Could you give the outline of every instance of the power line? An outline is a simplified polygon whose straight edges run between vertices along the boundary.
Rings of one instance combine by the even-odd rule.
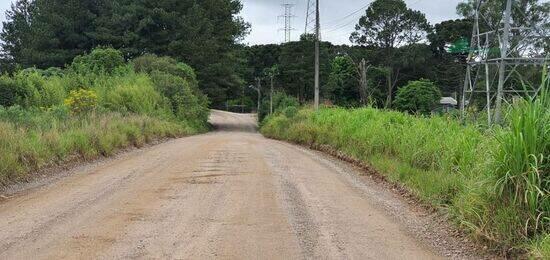
[[[369,3],[362,7],[345,16],[341,18],[335,19],[325,23],[325,25],[329,24],[333,24],[331,25],[325,26],[325,28],[324,32],[330,32],[339,30],[353,23],[364,15],[360,13],[360,12],[364,10],[369,7],[372,2],[373,1],[369,1]],[[424,0],[418,0],[413,3],[408,6],[413,6],[423,1]],[[347,18],[351,18],[349,17],[354,18],[350,21],[346,22]],[[358,16],[353,16],[359,13],[360,15]],[[344,22],[346,23],[341,23]]]
[[[352,24],[357,22],[357,19],[354,19],[350,21],[349,22],[338,27],[334,27],[328,30],[325,30],[323,31],[324,33],[337,31],[346,27]]]
[[[342,21],[364,10],[369,7],[372,2],[373,1],[369,0],[369,3],[362,7],[345,16],[344,17],[329,21],[326,23],[324,24],[337,24]]]

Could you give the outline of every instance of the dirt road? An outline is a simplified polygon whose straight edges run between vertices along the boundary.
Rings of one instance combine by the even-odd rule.
[[[255,132],[255,119],[251,116],[214,111],[211,121],[219,131],[203,135],[179,139],[127,154],[106,162],[76,169],[74,173],[57,181],[18,193],[0,203],[0,259],[110,259],[114,258],[197,259],[211,258],[240,259],[439,259],[441,255],[414,236],[399,215],[409,213],[400,200],[390,193],[358,180],[353,169],[312,151],[285,143],[266,139]]]

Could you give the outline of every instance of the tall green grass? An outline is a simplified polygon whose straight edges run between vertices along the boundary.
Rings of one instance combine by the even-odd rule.
[[[402,184],[422,200],[447,212],[458,225],[471,232],[475,237],[485,241],[510,254],[509,249],[530,250],[534,257],[548,257],[549,206],[550,176],[549,172],[550,124],[550,99],[547,76],[545,78],[543,91],[537,98],[522,101],[510,110],[506,126],[489,128],[475,125],[464,125],[452,118],[443,116],[419,117],[401,113],[370,108],[354,109],[322,109],[317,112],[304,108],[296,115],[281,113],[268,117],[263,123],[261,131],[266,136],[307,145],[327,145],[359,160],[369,163],[390,180]]]
[[[0,186],[28,178],[35,171],[76,158],[85,160],[103,156],[108,156],[123,148],[131,146],[141,147],[145,144],[162,138],[189,135],[207,130],[208,100],[199,90],[193,69],[186,65],[171,59],[148,56],[147,61],[156,62],[152,72],[169,71],[163,74],[165,80],[159,80],[146,71],[142,71],[125,62],[121,53],[113,49],[96,49],[89,54],[75,58],[74,62],[65,69],[50,69],[46,70],[26,69],[13,74],[0,76]],[[143,63],[139,68],[148,68]]]
[[[58,111],[43,112],[39,111],[31,111],[14,108],[6,109],[0,108],[0,176],[0,187],[32,177],[29,173],[48,167],[62,164],[70,160],[88,160],[103,156],[109,156],[121,149],[133,146],[139,147],[160,139],[178,137],[197,133],[197,129],[180,122],[172,122],[144,115],[122,115],[118,113],[111,113],[91,114],[79,117],[73,117],[66,113]]]
[[[515,107],[508,116],[509,127],[499,139],[500,147],[496,153],[496,167],[495,172],[497,195],[502,198],[519,207],[523,228],[518,230],[520,235],[527,237],[541,233],[548,233],[550,229],[550,80],[543,76],[542,93],[536,98],[525,100]]]

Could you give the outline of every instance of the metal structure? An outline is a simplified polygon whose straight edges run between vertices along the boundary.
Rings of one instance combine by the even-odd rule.
[[[295,30],[292,26],[292,18],[293,18],[297,17],[292,14],[292,8],[296,5],[288,3],[283,3],[282,6],[284,9],[284,14],[279,16],[279,18],[283,18],[284,20],[284,28],[283,28],[278,31],[284,31],[285,37],[284,43],[285,42],[290,42],[291,40],[291,33],[294,29]]]
[[[502,110],[503,102],[514,96],[537,95],[540,88],[521,83],[526,82],[521,72],[525,67],[544,66],[550,61],[544,50],[544,41],[549,39],[549,33],[535,24],[515,24],[514,17],[526,16],[514,0],[505,0],[505,6],[501,17],[496,18],[489,13],[491,8],[500,7],[499,5],[494,5],[495,1],[477,0],[476,4],[473,30],[467,63],[467,71],[462,94],[461,109],[463,117],[467,106],[473,105],[476,95],[484,95],[485,109],[487,113],[489,124],[500,123],[502,116]]]
[[[314,34],[315,32],[317,20],[316,17],[316,13],[317,5],[316,0],[307,0],[306,19],[305,25],[305,29],[304,33],[307,34]]]

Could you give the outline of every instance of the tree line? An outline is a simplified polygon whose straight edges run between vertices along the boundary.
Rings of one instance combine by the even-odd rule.
[[[351,45],[334,45],[328,42],[321,42],[321,89],[323,99],[330,104],[341,106],[354,107],[368,104],[377,107],[393,107],[400,89],[411,83],[411,89],[417,89],[417,85],[436,86],[443,96],[452,96],[459,100],[464,83],[466,62],[470,47],[476,1],[468,0],[458,5],[455,10],[463,18],[444,21],[434,25],[429,24],[424,14],[407,6],[403,0],[376,0],[365,10],[365,14],[358,20],[354,32],[349,37]],[[269,84],[264,68],[277,67],[279,71],[275,85],[278,90],[295,97],[303,103],[313,99],[313,76],[314,72],[313,35],[303,35],[299,41],[276,45],[272,44],[243,47],[247,63],[247,73],[243,78],[252,85],[257,78],[265,79],[264,84]],[[512,16],[516,26],[534,26],[549,29],[550,4],[539,0],[515,1]],[[494,28],[501,19],[505,1],[499,0],[490,0],[484,7]],[[526,78],[540,76],[540,71],[527,71],[520,69]],[[546,39],[543,46],[548,54],[550,40]],[[476,100],[482,107],[485,100]],[[421,84],[427,80],[434,84]],[[481,28],[486,31],[491,28]],[[431,95],[435,97],[442,95]]]
[[[314,68],[313,35],[302,35],[299,41],[281,44],[247,46],[240,43],[249,31],[250,25],[239,16],[243,6],[240,0],[161,0],[155,1],[109,0],[17,0],[8,12],[0,34],[0,62],[2,73],[11,72],[24,68],[35,67],[41,69],[52,67],[63,67],[75,57],[89,52],[97,46],[111,47],[120,50],[127,60],[146,54],[172,57],[193,67],[196,71],[201,91],[208,96],[213,107],[222,108],[233,104],[255,108],[256,92],[247,86],[260,83],[264,88],[274,82],[276,91],[283,92],[305,103],[312,99]],[[356,23],[355,32],[350,35],[350,45],[334,45],[328,42],[321,42],[321,79],[322,99],[331,104],[351,107],[369,104],[379,107],[392,107],[399,89],[409,82],[423,79],[430,80],[445,96],[456,96],[461,91],[472,28],[476,0],[467,0],[456,7],[461,19],[444,21],[434,25],[429,24],[424,14],[407,6],[403,0],[375,0]],[[514,7],[513,19],[517,25],[535,24],[548,30],[550,4],[539,0],[517,0]],[[504,0],[489,0],[485,6],[489,14],[486,19],[495,26],[501,19]],[[545,49],[550,45],[547,39]]]
[[[21,68],[35,67],[42,70],[51,67],[63,67],[72,61],[74,57],[87,53],[97,46],[111,47],[121,51],[127,60],[146,54],[172,57],[188,64],[196,70],[201,89],[214,104],[221,103],[240,88],[243,83],[236,68],[239,58],[237,54],[237,42],[248,33],[249,25],[238,16],[243,6],[238,0],[165,0],[151,1],[119,0],[17,0],[6,14],[7,20],[3,25],[0,37],[2,50],[1,57],[1,69],[3,73],[12,72]]]

